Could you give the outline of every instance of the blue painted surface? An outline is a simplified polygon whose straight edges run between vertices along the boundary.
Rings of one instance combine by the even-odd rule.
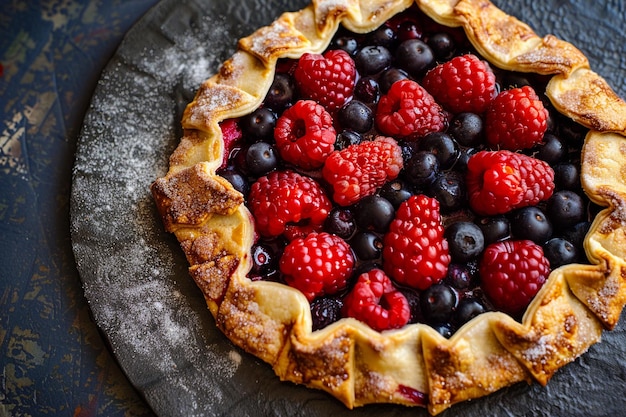
[[[149,416],[153,413],[130,384],[111,355],[90,316],[72,253],[69,228],[69,204],[72,168],[77,137],[92,94],[102,70],[128,30],[157,0],[108,1],[52,1],[2,2],[0,8],[0,332],[0,415],[15,416],[59,415],[64,416]]]

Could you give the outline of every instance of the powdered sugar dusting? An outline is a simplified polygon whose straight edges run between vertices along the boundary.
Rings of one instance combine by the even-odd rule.
[[[102,327],[124,368],[140,369],[137,384],[143,385],[164,375],[167,383],[187,392],[186,399],[207,405],[207,399],[193,400],[199,388],[216,404],[224,397],[219,388],[208,380],[190,379],[186,370],[196,367],[221,378],[231,378],[241,364],[241,355],[220,352],[210,340],[221,337],[210,319],[204,300],[187,273],[182,253],[165,232],[158,218],[149,188],[152,182],[166,172],[169,155],[178,141],[179,111],[176,100],[182,94],[188,98],[217,67],[221,57],[209,49],[205,37],[228,32],[227,27],[214,19],[200,21],[196,30],[204,34],[190,33],[178,42],[158,51],[146,46],[135,54],[122,54],[111,63],[101,79],[85,124],[75,164],[72,203],[72,229],[74,247],[87,298],[90,302],[96,322]]]

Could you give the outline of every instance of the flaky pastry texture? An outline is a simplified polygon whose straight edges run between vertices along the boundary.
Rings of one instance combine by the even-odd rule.
[[[152,191],[166,230],[175,234],[189,262],[189,273],[200,288],[219,329],[236,345],[270,364],[281,379],[327,391],[350,408],[370,403],[393,403],[425,406],[434,415],[461,401],[480,397],[520,381],[535,381],[545,385],[556,370],[575,359],[600,339],[602,330],[615,327],[626,299],[626,105],[599,75],[590,70],[587,58],[574,46],[551,35],[540,38],[529,26],[500,10],[486,0],[414,0],[418,7],[436,22],[453,27],[462,27],[475,48],[493,65],[503,69],[552,75],[545,93],[558,111],[590,129],[583,146],[581,183],[591,199],[606,208],[595,218],[584,245],[591,265],[572,264],[554,270],[519,322],[504,313],[490,312],[477,316],[447,340],[426,324],[412,324],[398,330],[378,332],[353,319],[344,319],[314,333],[309,305],[302,293],[283,284],[248,280],[255,224],[240,195],[228,182],[215,174],[224,153],[219,121],[248,114],[260,105],[272,82],[278,58],[297,58],[306,52],[320,53],[327,47],[340,24],[357,33],[370,32],[391,17],[413,5],[413,0],[315,0],[301,11],[284,13],[280,18],[239,41],[238,50],[220,67],[219,72],[203,83],[181,119],[185,134],[170,159],[169,172],[152,184]]]

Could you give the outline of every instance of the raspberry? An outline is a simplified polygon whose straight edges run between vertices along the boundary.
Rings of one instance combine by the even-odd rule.
[[[328,198],[318,183],[312,179],[292,171],[274,171],[260,178],[251,186],[249,197],[249,207],[254,217],[257,230],[260,234],[266,237],[274,237],[284,234],[289,239],[321,228],[332,207]]]
[[[399,174],[403,166],[402,151],[400,147],[394,139],[385,137],[379,137],[373,141],[365,141],[334,152],[327,158],[322,170],[323,177],[331,186],[333,190],[333,200],[338,204],[344,206],[354,204],[362,198],[375,193],[378,188],[388,181],[395,179]]]
[[[335,294],[347,288],[347,281],[353,271],[354,259],[350,247],[343,239],[325,232],[319,233],[310,233],[306,237],[293,239],[285,248],[280,261],[280,270],[287,284],[301,291],[310,302],[318,296]]]
[[[485,119],[486,139],[491,146],[511,150],[527,149],[542,141],[547,128],[548,112],[531,86],[526,86],[519,88],[515,88],[501,92],[493,101],[486,112]]]
[[[486,111],[489,105],[496,96],[496,81],[495,76],[488,65],[473,54],[467,54],[453,58],[449,61],[439,65],[428,72],[422,82],[425,89],[445,108],[454,113],[468,112],[481,114]]]
[[[402,327],[408,323],[411,315],[411,311],[407,298],[395,288],[388,276],[381,269],[373,269],[360,275],[353,289],[345,298],[342,313],[344,317],[351,317],[363,322],[375,330],[380,331]]]
[[[470,206],[474,212],[480,215],[490,215],[503,214],[517,208],[536,205],[541,201],[547,200],[552,194],[554,190],[554,171],[546,162],[521,154],[503,150],[499,151],[481,151],[471,157],[468,162],[466,178],[466,183]]]
[[[334,149],[336,134],[333,124],[333,119],[324,107],[311,100],[301,100],[284,112],[277,122],[274,132],[276,143],[280,155],[285,161],[305,170],[315,169],[322,166],[326,158]]]
[[[491,244],[486,248],[481,260],[479,268],[483,290],[497,309],[512,315],[518,315],[522,313],[546,281],[550,271],[549,261],[545,258],[542,247],[529,240],[509,240]]]
[[[243,135],[241,130],[236,119],[227,119],[220,123],[221,132],[224,144],[224,152],[222,162],[220,169],[226,168],[231,151]]]
[[[443,131],[447,125],[447,115],[431,95],[415,81],[405,79],[396,82],[392,85],[387,94],[381,97],[377,106],[376,125],[383,134],[398,138],[413,140],[433,132]]]
[[[295,80],[302,95],[318,102],[331,112],[340,108],[353,93],[356,77],[355,64],[349,54],[342,50],[329,50],[324,55],[309,53],[302,54],[294,73]]]
[[[385,272],[397,282],[404,285],[423,290],[440,281],[446,276],[450,258],[447,242],[444,237],[444,230],[437,200],[423,195],[414,195],[400,205],[395,217],[383,239],[383,256]]]

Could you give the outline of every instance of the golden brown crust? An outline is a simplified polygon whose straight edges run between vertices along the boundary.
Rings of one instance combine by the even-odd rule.
[[[463,28],[476,49],[493,65],[505,69],[552,75],[546,93],[558,111],[591,129],[583,147],[581,180],[585,191],[594,202],[608,207],[596,217],[584,244],[592,265],[569,265],[553,271],[549,279],[526,312],[521,323],[502,313],[484,313],[459,329],[449,341],[424,324],[411,325],[399,330],[380,333],[353,319],[344,319],[320,331],[312,332],[308,302],[300,292],[280,284],[250,281],[246,276],[250,266],[250,250],[254,234],[251,218],[239,194],[214,173],[222,161],[223,146],[218,122],[243,115],[257,108],[271,84],[277,59],[322,51],[329,43],[340,22],[355,32],[369,32],[393,15],[414,4],[412,0],[314,0],[306,9],[282,15],[277,21],[239,41],[239,50],[221,66],[219,73],[203,83],[183,115],[184,138],[171,157],[169,173],[152,185],[154,197],[167,229],[175,233],[190,263],[190,274],[201,289],[219,328],[237,345],[269,363],[281,379],[328,391],[349,407],[378,402],[427,406],[434,415],[461,401],[483,396],[515,382],[535,380],[544,385],[558,368],[575,359],[600,338],[602,328],[613,329],[626,302],[626,167],[626,144],[626,105],[601,78],[590,70],[586,57],[570,44],[550,35],[540,39],[528,25],[502,12],[487,0],[415,0],[418,7],[438,23]]]

